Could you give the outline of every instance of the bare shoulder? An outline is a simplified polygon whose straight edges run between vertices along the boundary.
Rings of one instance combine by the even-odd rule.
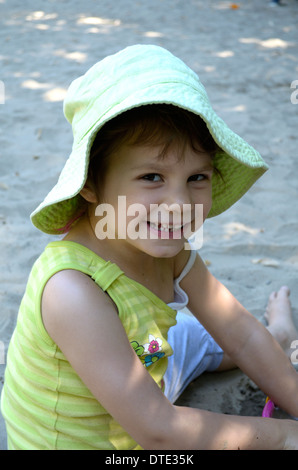
[[[78,271],[69,269],[58,272],[49,279],[43,291],[41,308],[43,321],[46,329],[55,342],[57,340],[62,329],[88,319],[89,320],[107,311],[114,311],[117,316],[116,307],[108,295],[100,289],[94,281],[87,275]]]
[[[76,270],[69,269],[60,271],[53,275],[48,281],[44,289],[42,299],[43,305],[53,307],[61,305],[65,306],[66,303],[71,303],[83,301],[85,304],[93,300],[94,296],[98,302],[108,302],[112,305],[114,305],[110,298],[88,275]]]
[[[189,300],[188,308],[194,313],[193,309],[194,305],[196,306],[200,305],[200,309],[204,305],[209,303],[210,299],[213,297],[216,286],[216,279],[212,276],[200,255],[196,252],[196,257],[194,262],[191,268],[184,278],[181,280],[180,285],[183,290],[187,293]]]

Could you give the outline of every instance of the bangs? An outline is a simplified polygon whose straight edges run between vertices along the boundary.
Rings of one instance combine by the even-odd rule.
[[[123,113],[106,123],[98,133],[93,143],[90,154],[89,176],[94,182],[103,181],[109,162],[109,157],[117,152],[122,145],[135,146],[160,146],[162,150],[159,155],[160,158],[166,157],[167,152],[174,147],[177,154],[177,159],[183,159],[185,154],[185,149],[188,145],[197,153],[208,153],[212,158],[219,149],[212,137],[205,123],[201,117],[185,110],[172,105],[153,105],[155,104],[138,107]]]
[[[122,114],[114,120],[119,120],[119,125],[118,130],[122,136],[121,144],[136,146],[164,146],[160,156],[163,157],[172,146],[176,146],[180,149],[179,154],[183,157],[185,146],[188,145],[195,151],[200,153],[204,152],[208,153],[212,156],[218,150],[218,146],[214,141],[204,121],[199,116],[172,105],[149,105],[140,107]]]

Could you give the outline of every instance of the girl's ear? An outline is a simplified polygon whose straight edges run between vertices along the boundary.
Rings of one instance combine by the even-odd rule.
[[[87,202],[92,203],[97,203],[98,201],[97,197],[93,184],[89,181],[87,181],[84,186],[82,190],[81,189],[80,194]]]

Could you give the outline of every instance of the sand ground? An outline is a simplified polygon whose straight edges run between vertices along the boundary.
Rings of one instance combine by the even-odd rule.
[[[295,318],[298,322],[298,180],[296,167],[298,160],[298,80],[298,28],[298,0],[284,0],[285,6],[272,8],[268,0],[237,1],[235,9],[230,1],[196,0],[122,0],[110,1],[46,0],[0,0],[0,288],[0,340],[6,351],[15,324],[18,308],[32,264],[51,237],[40,233],[32,226],[28,216],[53,185],[71,149],[71,130],[62,113],[62,100],[71,81],[100,59],[126,46],[138,43],[161,45],[180,57],[200,75],[214,107],[233,129],[258,149],[270,166],[270,170],[241,201],[226,213],[206,223],[201,253],[212,271],[252,313],[262,320],[268,294],[285,283],[291,288]],[[181,399],[181,403],[227,413],[260,414],[264,396],[239,370],[229,373],[203,376],[190,386]],[[4,423],[0,423],[0,449],[6,449]],[[2,384],[6,357],[1,360],[0,379]]]

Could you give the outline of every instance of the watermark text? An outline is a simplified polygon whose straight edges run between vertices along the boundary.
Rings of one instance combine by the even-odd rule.
[[[293,341],[292,342],[290,348],[291,349],[294,351],[291,354],[290,358],[293,365],[298,365],[298,339]]]
[[[98,239],[102,240],[105,239],[156,240],[185,240],[184,249],[198,249],[202,247],[203,241],[203,204],[173,204],[169,205],[165,203],[159,204],[148,204],[148,208],[144,204],[134,203],[127,206],[126,196],[118,196],[117,207],[107,203],[100,204],[96,207],[95,214],[99,219],[95,227],[95,233]],[[188,242],[193,246],[191,248]]]

